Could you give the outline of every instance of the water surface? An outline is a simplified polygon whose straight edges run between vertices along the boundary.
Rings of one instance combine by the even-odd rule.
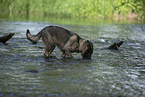
[[[55,21],[36,21],[22,20],[0,19],[0,34],[3,35],[7,33],[12,32],[16,35],[5,44],[0,43],[0,96],[4,97],[5,96],[13,97],[14,96],[49,96],[84,97],[134,97],[144,97],[145,95],[145,37],[145,24],[133,23],[129,23],[99,22],[80,21],[72,22],[72,20],[66,20],[59,22]],[[43,56],[44,51],[44,47],[41,40],[35,45],[31,43],[26,38],[25,32],[28,28],[32,34],[36,34],[44,27],[49,25],[56,25],[61,26],[75,32],[83,38],[87,39],[93,42],[94,46],[94,52],[92,56],[92,60],[83,60],[80,54],[74,53],[73,56],[74,58],[70,60],[68,59],[63,59],[61,56],[62,53],[57,47],[54,51],[52,55],[58,57],[48,59]],[[115,42],[121,41],[125,41],[118,51],[105,49],[110,45]],[[38,70],[39,73],[25,72],[32,69]]]

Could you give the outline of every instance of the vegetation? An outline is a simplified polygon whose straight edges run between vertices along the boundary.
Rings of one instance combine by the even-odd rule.
[[[116,17],[121,18],[119,17],[133,18],[144,19],[145,17],[145,0],[0,0],[0,7],[1,7],[0,11],[10,12],[10,14],[17,13],[36,14],[51,15],[65,17],[65,16],[68,17],[81,18],[79,17],[90,18],[100,17],[107,18],[112,18]]]

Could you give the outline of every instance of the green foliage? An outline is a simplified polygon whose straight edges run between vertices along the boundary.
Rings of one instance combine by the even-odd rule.
[[[114,10],[112,11],[116,12],[115,11],[119,14],[122,13],[124,15],[128,15],[130,12],[138,15],[138,18],[144,18],[145,14],[144,9],[145,11],[145,0],[116,0],[114,4]]]
[[[144,18],[145,12],[144,13],[145,7],[144,8],[145,2],[145,0],[0,0],[0,4],[1,10],[9,10],[11,14],[12,13],[27,13],[31,14],[34,13],[38,14],[42,14],[46,15],[46,14],[64,17],[64,16],[69,17],[79,17],[92,18],[100,16],[103,17],[111,17],[115,14],[114,13],[120,14],[121,13],[124,15],[128,15],[130,11],[131,12],[137,14],[138,14],[139,17]]]

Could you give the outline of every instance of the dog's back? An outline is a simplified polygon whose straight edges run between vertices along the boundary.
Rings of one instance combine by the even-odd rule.
[[[34,44],[38,42],[37,41],[42,37],[46,37],[45,36],[51,35],[51,37],[52,37],[56,40],[57,38],[57,40],[62,42],[65,43],[71,36],[76,35],[76,34],[68,30],[61,27],[55,26],[48,26],[44,28],[36,35],[31,35],[29,30],[27,29],[26,35],[29,40]]]
[[[63,28],[56,26],[47,26],[49,27],[45,27],[42,31],[42,36],[41,34],[42,37],[48,34],[48,32],[51,36],[52,37],[56,38],[58,41],[65,42],[72,36],[76,34],[72,32]]]
[[[65,43],[68,41],[71,36],[76,35],[79,37],[78,35],[68,30],[61,27],[55,26],[47,26],[49,27],[45,27],[45,28],[41,30],[41,36],[44,41],[44,36],[45,37],[48,37],[46,38],[45,39],[51,39],[53,43],[54,44],[58,46],[60,48],[64,47]]]

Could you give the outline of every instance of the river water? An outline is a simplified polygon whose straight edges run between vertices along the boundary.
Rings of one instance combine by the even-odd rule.
[[[0,43],[0,97],[21,97],[30,96],[28,97],[37,96],[50,96],[75,97],[145,97],[145,24],[141,23],[132,23],[102,22],[76,21],[69,20],[67,19],[51,21],[47,20],[43,21],[16,20],[6,19],[2,18],[0,21],[0,34],[3,35],[10,32],[16,33],[15,34],[12,39],[11,39],[5,44]],[[58,58],[45,58],[43,55],[45,49],[43,45],[41,40],[35,45],[26,39],[26,30],[29,29],[32,34],[36,34],[44,27],[50,25],[57,25],[68,29],[75,32],[83,38],[87,39],[93,42],[94,47],[94,51],[92,56],[92,60],[82,60],[81,54],[73,53],[73,59],[63,59],[61,56],[62,52],[57,48],[53,51],[53,56],[56,56]],[[110,45],[115,42],[121,41],[125,41],[118,51],[105,49]],[[37,72],[26,72],[32,69],[39,71]]]

